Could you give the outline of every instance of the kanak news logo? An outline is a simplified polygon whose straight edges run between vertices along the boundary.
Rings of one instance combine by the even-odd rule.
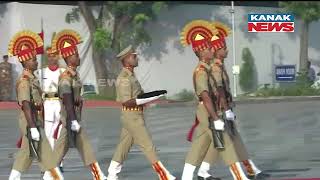
[[[294,15],[290,14],[248,14],[248,32],[294,32]]]

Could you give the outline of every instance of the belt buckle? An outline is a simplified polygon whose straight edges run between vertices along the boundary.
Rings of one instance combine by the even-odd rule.
[[[142,111],[143,109],[143,108],[138,106],[134,107],[129,107],[123,106],[122,109],[124,111]]]

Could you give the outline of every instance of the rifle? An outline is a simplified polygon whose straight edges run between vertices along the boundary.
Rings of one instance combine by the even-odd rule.
[[[29,149],[30,153],[29,154],[30,158],[35,158],[40,162],[41,159],[40,158],[39,151],[40,153],[40,143],[32,139],[31,132],[29,127],[26,128],[26,134],[27,132],[26,137],[28,138],[29,144]],[[39,130],[38,127],[37,129]]]
[[[225,124],[225,128],[230,137],[231,137],[232,139],[235,134],[235,128],[233,122],[230,121],[226,119],[225,114],[226,113],[223,113],[224,110],[221,105],[220,98],[221,98],[218,92],[217,94],[212,93],[212,99],[214,103],[215,101],[214,105],[215,111],[219,113],[219,117],[223,120]],[[225,81],[224,83],[223,73],[221,73],[221,77],[223,81],[222,80],[223,85],[223,89],[225,93],[227,100],[228,104],[231,101],[232,103],[232,96],[230,96],[231,94],[227,91],[226,90]],[[211,78],[213,82],[213,86],[217,89],[215,90],[218,91],[218,85],[216,80],[214,76],[210,73],[210,78]],[[223,68],[222,71],[223,72],[224,72]],[[231,97],[231,100],[230,99]]]
[[[225,128],[227,131],[230,137],[232,138],[236,135],[236,131],[234,122],[226,119],[225,114],[224,112],[223,115],[223,119],[225,123]]]
[[[211,119],[209,119],[209,124],[211,132],[212,132],[213,138],[214,147],[217,149],[222,149],[226,148],[224,146],[223,131],[219,130],[216,130],[214,127],[214,123],[213,125],[214,121]]]
[[[39,162],[41,161],[40,156],[40,147],[41,149],[40,140],[39,142],[32,139],[30,128],[30,127],[27,126],[26,131],[26,135],[28,139],[29,143],[29,148],[30,152],[29,156],[32,158],[36,158]],[[43,125],[39,119],[39,116],[41,112],[42,106],[40,103],[38,107],[35,106],[38,105],[34,102],[34,98],[33,98],[31,86],[30,87],[30,98],[31,110],[33,118],[35,121],[35,125],[40,135],[40,139],[41,141],[40,127],[43,127]]]
[[[230,108],[231,106],[231,110],[233,109],[234,105],[232,95],[227,89],[227,88],[226,84],[229,82],[229,78],[227,72],[226,72],[224,67],[221,67],[222,72],[221,75],[223,85],[224,95],[225,93],[227,103]],[[232,139],[236,134],[236,130],[234,122],[226,119],[225,114],[226,113],[223,113],[224,117],[223,117],[225,121],[225,125],[227,129],[228,133]],[[225,74],[227,79],[227,83],[226,83],[224,77],[223,79],[223,74]]]

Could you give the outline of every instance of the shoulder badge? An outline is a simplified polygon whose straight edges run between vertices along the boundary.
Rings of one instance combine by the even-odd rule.
[[[60,76],[59,78],[61,79],[64,78],[71,78],[72,76],[72,74],[67,70],[65,70]]]
[[[202,72],[200,71],[205,71],[206,73],[206,69],[204,65],[201,65],[197,67],[195,71],[195,73]]]

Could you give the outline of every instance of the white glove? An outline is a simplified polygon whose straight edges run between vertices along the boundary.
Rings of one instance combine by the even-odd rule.
[[[79,132],[79,131],[81,127],[77,120],[72,120],[71,125],[71,129],[72,131]]]
[[[33,140],[38,141],[40,140],[40,135],[38,130],[36,129],[38,128],[30,128],[31,136]]]
[[[228,109],[230,110],[225,111],[226,119],[232,121],[236,120],[235,119],[235,114],[231,111],[233,110]]]
[[[160,98],[161,97],[165,95],[163,93],[162,95],[151,97],[150,98],[136,99],[136,104],[139,105],[145,104],[149,102],[153,101]]]
[[[214,123],[215,130],[222,130],[223,132],[224,128],[224,122],[220,119],[213,121]]]

